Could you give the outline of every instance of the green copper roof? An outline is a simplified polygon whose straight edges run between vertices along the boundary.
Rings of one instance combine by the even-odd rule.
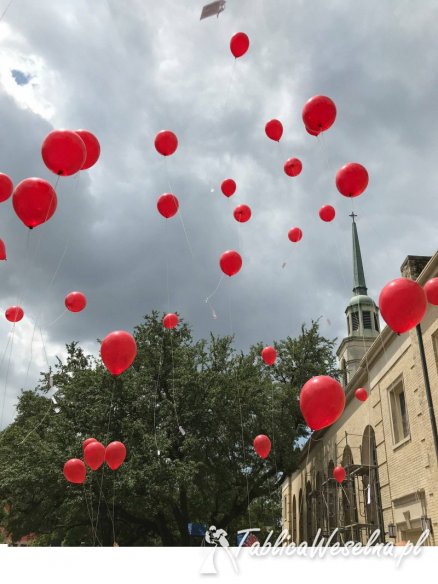
[[[350,306],[363,305],[370,305],[374,306],[375,304],[374,300],[370,297],[367,295],[357,295],[352,297],[348,305],[350,308]]]
[[[353,222],[352,225],[353,247],[353,261],[354,283],[353,291],[355,295],[367,295],[367,290],[363,266],[357,229],[356,224],[354,220],[355,215],[352,213]]]

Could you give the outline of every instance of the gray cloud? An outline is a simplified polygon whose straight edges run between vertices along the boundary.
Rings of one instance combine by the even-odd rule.
[[[4,420],[12,419],[14,398],[22,385],[33,386],[45,360],[36,333],[33,357],[29,359],[33,324],[40,313],[50,360],[62,352],[63,344],[75,339],[97,352],[96,338],[118,328],[130,330],[152,309],[167,311],[166,261],[168,265],[170,306],[193,324],[195,337],[234,332],[238,348],[297,334],[301,323],[320,316],[323,334],[341,337],[345,334],[344,310],[352,289],[350,214],[352,208],[359,215],[358,224],[368,286],[375,300],[384,284],[399,274],[399,266],[407,254],[431,254],[436,250],[435,220],[437,205],[434,189],[438,176],[435,158],[438,121],[435,91],[438,80],[436,31],[438,8],[434,2],[370,2],[352,5],[346,1],[288,2],[229,2],[221,17],[198,22],[202,1],[131,2],[122,5],[111,0],[90,5],[83,0],[58,4],[44,1],[13,5],[0,27],[2,69],[18,69],[31,76],[31,82],[14,92],[5,84],[0,91],[2,138],[0,142],[0,171],[10,174],[15,182],[32,175],[55,181],[39,157],[42,140],[52,128],[86,128],[98,135],[103,151],[98,165],[79,177],[61,178],[58,187],[58,209],[52,220],[32,232],[29,254],[25,253],[27,231],[15,216],[9,201],[0,205],[1,238],[6,242],[9,260],[2,267],[1,307],[20,300],[30,321],[24,325],[10,360]],[[321,93],[333,97],[339,110],[335,125],[320,140],[307,135],[301,123],[301,107],[310,96]],[[371,183],[365,194],[351,202],[338,194],[333,180],[337,169],[347,161],[359,161],[369,169]],[[214,319],[205,299],[216,287],[221,275],[217,262],[222,251],[234,248],[241,252],[245,266],[236,278],[225,278],[211,303],[218,316]],[[166,222],[156,211],[156,198],[171,187],[178,197],[189,245],[179,216]],[[176,131],[181,146],[166,162],[153,149],[154,134],[165,127]],[[64,310],[64,295],[77,288],[88,295],[88,307],[82,314],[66,314],[47,328]],[[231,35],[240,29],[248,33],[252,44],[247,55],[234,64],[228,46]],[[264,123],[273,116],[282,119],[286,131],[279,145],[264,136]],[[292,180],[283,173],[283,162],[293,155],[303,160],[303,173]],[[248,203],[254,212],[250,223],[237,225],[231,213],[238,203]],[[220,192],[220,182],[230,176],[238,182],[237,194],[228,201]],[[318,217],[319,206],[331,203],[338,213],[333,224],[323,224]],[[286,238],[290,226],[303,228],[303,240],[294,246]],[[8,358],[0,374],[0,390],[4,389]],[[6,345],[9,325],[5,320],[0,329]],[[48,287],[62,257],[54,283]]]

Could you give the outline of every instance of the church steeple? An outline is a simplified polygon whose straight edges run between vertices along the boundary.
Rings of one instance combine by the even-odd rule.
[[[358,295],[362,294],[366,296],[367,290],[360,247],[356,223],[355,220],[356,215],[352,212],[350,216],[352,219],[352,228],[353,250],[353,262],[354,284],[353,290],[354,294]]]
[[[378,308],[372,298],[368,296],[356,222],[357,215],[351,212],[352,222],[353,271],[353,295],[346,309],[348,336],[344,338],[337,352],[341,367],[344,371],[344,386],[348,383],[356,371],[362,358],[379,333],[379,327]]]

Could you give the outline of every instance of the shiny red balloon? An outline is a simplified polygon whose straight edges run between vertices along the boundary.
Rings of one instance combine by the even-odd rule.
[[[268,365],[272,366],[275,362],[277,357],[277,353],[275,348],[271,346],[267,346],[262,350],[261,355],[264,362]]]
[[[238,206],[234,209],[233,215],[237,222],[247,222],[251,217],[251,210],[249,206],[243,204]]]
[[[124,461],[126,457],[126,448],[123,443],[118,441],[114,441],[107,446],[105,452],[105,460],[107,465],[113,470],[117,470],[121,466]]]
[[[280,121],[276,119],[272,119],[266,123],[265,128],[265,132],[268,138],[272,139],[271,140],[279,142],[282,136],[283,132],[283,126]]]
[[[342,466],[338,465],[333,470],[333,476],[338,483],[340,484],[345,480],[346,476],[346,472],[344,468]]]
[[[233,35],[230,41],[230,49],[234,57],[238,58],[244,55],[248,50],[250,42],[249,43],[249,38],[246,34],[242,32],[238,32]]]
[[[334,208],[330,205],[326,205],[322,207],[321,207],[319,211],[319,215],[322,220],[326,222],[331,222],[335,217],[336,213]]]
[[[426,294],[422,287],[416,282],[407,278],[398,278],[388,283],[382,290],[379,297],[379,307],[383,318],[390,328],[399,334],[407,332],[421,322],[427,310],[427,299]]]
[[[284,167],[284,171],[288,176],[293,177],[297,176],[301,173],[302,169],[302,164],[300,160],[296,158],[290,158],[285,162]]]
[[[315,131],[310,129],[306,127],[306,131],[309,132],[307,133],[313,136],[317,136],[322,132],[318,131]]]
[[[340,383],[336,380],[328,376],[315,376],[306,382],[302,388],[300,395],[300,408],[307,425],[313,430],[319,430],[329,426],[338,420],[344,411],[346,399],[344,391]]]
[[[329,97],[323,96],[314,96],[307,101],[302,112],[302,118],[306,129],[319,133],[325,131],[331,127],[335,121],[337,112],[335,104]]]
[[[367,400],[368,398],[368,394],[365,388],[357,388],[355,392],[355,396],[358,400],[363,402]]]
[[[368,185],[369,179],[368,173],[365,167],[357,163],[348,163],[339,169],[336,175],[336,185],[339,192],[346,197],[356,197],[363,193]]]
[[[8,308],[5,312],[5,316],[8,321],[13,322],[17,322],[21,321],[24,316],[24,312],[22,308],[18,306],[13,306]]]
[[[57,207],[57,198],[56,193],[52,186],[45,180],[38,178],[29,178],[20,182],[16,187],[14,191],[12,200],[14,211],[22,222],[31,229],[49,220],[53,215]]]
[[[132,335],[125,331],[114,331],[107,335],[102,342],[100,352],[104,364],[110,373],[114,375],[119,375],[131,366],[137,354],[137,347],[136,342]]]
[[[84,449],[84,459],[87,466],[93,470],[97,470],[103,463],[105,459],[105,447],[101,443],[96,440],[96,441],[89,443]]]
[[[235,193],[237,186],[234,180],[232,179],[226,179],[222,182],[221,187],[221,189],[224,195],[228,197],[232,196]]]
[[[96,163],[99,158],[100,154],[100,145],[98,140],[95,135],[87,130],[76,130],[76,134],[81,138],[84,143],[86,151],[86,155],[85,160],[80,170],[85,170],[91,167]]]
[[[177,314],[173,313],[169,313],[164,316],[163,321],[163,326],[168,329],[174,329],[178,325],[179,321]]]
[[[290,229],[288,233],[288,237],[291,242],[299,242],[302,238],[303,234],[301,229],[297,227],[293,227],[295,228]]]
[[[0,173],[0,203],[5,201],[11,197],[13,190],[13,183],[9,176],[3,173]]]
[[[80,170],[85,162],[87,153],[85,145],[82,139],[76,132],[68,130],[54,130],[47,135],[42,145],[42,157],[45,164],[51,171],[58,175],[65,176],[73,175]]]
[[[156,135],[155,140],[155,147],[158,153],[164,156],[169,156],[173,154],[177,150],[178,144],[178,140],[176,135],[172,131],[168,130],[162,130]]]
[[[428,302],[433,305],[438,306],[438,277],[430,279],[424,286],[424,289]]]
[[[227,275],[231,277],[239,272],[242,266],[242,259],[239,253],[233,250],[230,250],[223,253],[220,258],[220,267],[223,272]]]
[[[65,298],[65,305],[68,310],[72,312],[79,312],[83,310],[86,306],[87,302],[86,296],[82,293],[78,291],[73,291],[68,294]]]
[[[262,459],[266,459],[270,453],[271,447],[271,442],[268,436],[264,435],[259,435],[254,438],[253,445],[256,452]]]
[[[84,462],[81,460],[73,458],[67,461],[64,465],[63,473],[65,477],[69,482],[77,484],[81,484],[85,482],[86,474],[86,468]]]
[[[2,239],[0,239],[0,260],[5,260],[7,259],[6,254],[6,250],[5,245]]]
[[[83,451],[84,451],[87,446],[93,442],[97,442],[97,440],[95,438],[91,437],[84,441],[82,445]]]
[[[170,193],[165,193],[158,198],[157,203],[157,208],[160,214],[167,219],[173,217],[177,212],[179,208],[179,202],[176,196]]]

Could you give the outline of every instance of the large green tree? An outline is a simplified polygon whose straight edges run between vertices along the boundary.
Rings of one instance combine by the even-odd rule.
[[[275,343],[279,358],[275,367],[267,367],[260,358],[261,344],[254,346],[246,353],[234,351],[232,337],[194,341],[189,326],[183,323],[173,331],[164,330],[159,315],[152,312],[134,332],[139,350],[133,366],[119,377],[113,378],[98,359],[85,355],[77,343],[69,344],[66,362],[59,361],[52,371],[42,373],[42,381],[35,390],[22,392],[18,402],[16,419],[0,435],[0,523],[14,540],[33,532],[40,544],[85,545],[112,545],[115,540],[121,545],[191,545],[195,540],[188,535],[187,523],[194,522],[223,527],[231,534],[238,529],[250,527],[279,527],[281,482],[296,468],[300,441],[308,434],[299,409],[299,390],[306,380],[317,374],[336,375],[333,343],[320,335],[317,321],[302,329],[300,336]],[[69,458],[82,456],[82,441],[91,436],[106,444],[114,440],[121,440],[127,447],[127,459],[120,469],[114,472],[104,467],[95,472],[88,471],[85,485],[68,484],[62,473],[63,464]],[[262,461],[254,452],[251,441],[260,433],[270,436],[273,446],[269,457]],[[50,375],[55,385],[57,406],[51,402]]]

